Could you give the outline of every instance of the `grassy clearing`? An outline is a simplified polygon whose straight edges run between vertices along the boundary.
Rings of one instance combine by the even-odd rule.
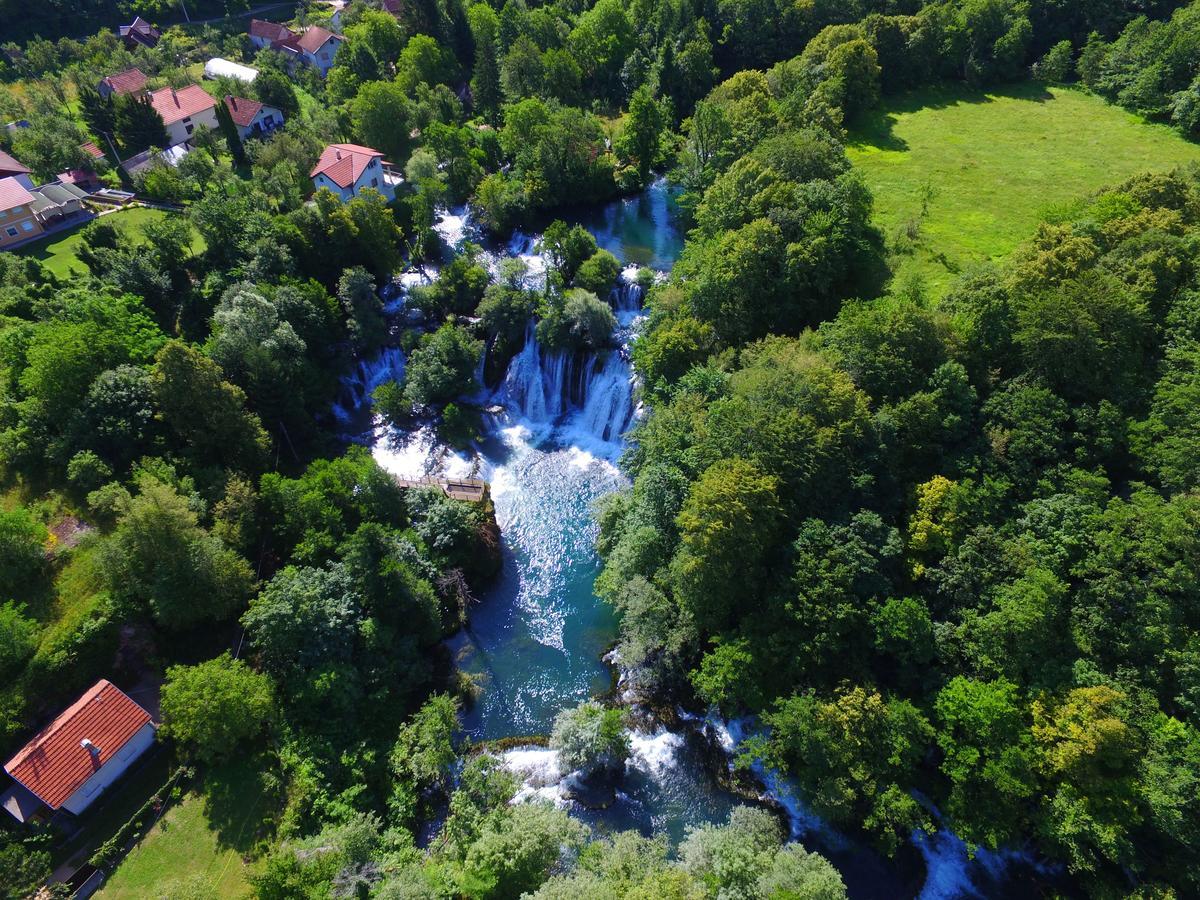
[[[65,232],[60,232],[26,246],[14,252],[40,260],[56,277],[67,278],[74,273],[85,274],[87,268],[77,259],[77,251],[81,243],[80,228]],[[146,224],[172,214],[162,210],[140,207],[135,207],[110,214],[105,220],[124,230],[140,231]],[[205,248],[203,240],[198,233],[193,236],[192,253],[201,253]]]
[[[892,101],[888,108],[875,112],[851,132],[848,150],[852,162],[862,171],[875,196],[877,221],[894,252],[898,278],[919,274],[935,296],[942,294],[958,272],[977,263],[1005,256],[1030,235],[1044,217],[1081,196],[1142,171],[1167,169],[1200,160],[1200,146],[1187,142],[1174,130],[1147,122],[1082,91],[1026,84],[988,94],[954,86],[923,90]]]
[[[103,900],[139,900],[162,895],[183,884],[203,894],[225,898],[247,897],[250,892],[247,876],[254,864],[252,857],[259,841],[265,835],[272,805],[262,785],[258,761],[246,760],[209,771],[200,787],[176,802],[122,862],[97,896]]]
[[[91,808],[84,813],[81,830],[75,838],[54,852],[54,864],[59,864],[69,859],[76,866],[84,864],[104,843],[113,837],[167,780],[173,768],[171,754],[160,748],[151,757],[139,762],[135,771],[127,774]]]

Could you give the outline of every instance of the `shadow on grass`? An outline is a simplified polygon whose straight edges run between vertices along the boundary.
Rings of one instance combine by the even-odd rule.
[[[219,846],[232,849],[244,856],[250,855],[261,841],[271,835],[280,800],[266,773],[271,764],[268,760],[256,758],[231,761],[212,768],[206,773],[200,790],[204,801],[204,812],[210,827],[216,835]]]
[[[880,106],[863,114],[851,124],[847,140],[847,146],[861,149],[870,148],[899,152],[907,151],[910,146],[893,132],[899,116],[923,110],[937,110],[965,104],[986,104],[1002,98],[1017,99],[1040,103],[1055,99],[1044,84],[1031,80],[984,90],[957,83],[945,83],[882,99]]]

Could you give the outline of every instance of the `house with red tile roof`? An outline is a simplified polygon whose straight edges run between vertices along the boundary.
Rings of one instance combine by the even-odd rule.
[[[135,94],[145,89],[149,78],[139,69],[135,67],[113,75],[108,75],[101,79],[97,86],[97,90],[103,98],[107,99],[115,95]]]
[[[161,31],[138,15],[130,25],[119,26],[119,34],[129,49],[135,49],[139,46],[150,48],[155,47],[161,38]]]
[[[86,809],[154,744],[155,726],[149,713],[108,680],[100,680],[5,763],[4,769],[16,782],[0,798],[0,804],[22,823],[32,817],[62,810],[78,815]]]
[[[284,115],[280,109],[255,101],[226,95],[224,102],[241,139],[263,136],[282,126],[284,122]]]
[[[178,89],[168,87],[149,93],[149,100],[162,119],[168,133],[170,146],[187,142],[198,125],[215,130],[218,126],[216,114],[216,101],[199,86],[194,84]]]
[[[345,38],[320,26],[312,25],[299,34],[282,25],[255,19],[250,22],[249,39],[252,45],[260,49],[269,48],[284,54],[292,65],[299,63],[314,67],[324,78],[333,64],[337,51]]]
[[[9,176],[0,178],[0,250],[36,237],[44,231],[43,226],[36,216],[34,206],[36,198],[31,191],[32,185],[27,184],[28,176],[17,177]]]
[[[258,49],[272,48],[275,44],[288,41],[298,36],[284,25],[255,18],[251,20],[248,30],[249,40],[252,46]]]
[[[326,147],[310,174],[316,189],[326,188],[345,201],[357,196],[361,191],[369,188],[378,191],[389,201],[394,200],[396,187],[402,180],[383,159],[383,154],[374,149],[352,144],[332,144]]]

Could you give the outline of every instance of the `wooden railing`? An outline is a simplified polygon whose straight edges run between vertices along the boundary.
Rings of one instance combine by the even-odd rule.
[[[436,487],[442,490],[450,499],[478,502],[482,500],[487,490],[487,483],[481,480],[470,478],[452,479],[440,478],[432,476],[424,476],[418,479],[396,477],[396,481],[400,486],[408,488],[431,487]]]

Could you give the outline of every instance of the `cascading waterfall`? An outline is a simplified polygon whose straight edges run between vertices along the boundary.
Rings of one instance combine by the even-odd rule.
[[[618,442],[631,425],[635,414],[632,379],[628,364],[617,350],[589,353],[547,352],[541,348],[531,326],[524,347],[512,360],[496,400],[511,420],[517,420],[539,432],[562,425],[570,429],[570,438],[613,443]]]
[[[339,397],[332,410],[335,417],[343,425],[349,423],[359,414],[370,395],[379,386],[389,381],[401,381],[404,376],[406,356],[399,347],[386,347],[372,357],[358,360],[354,370],[342,379]]]

